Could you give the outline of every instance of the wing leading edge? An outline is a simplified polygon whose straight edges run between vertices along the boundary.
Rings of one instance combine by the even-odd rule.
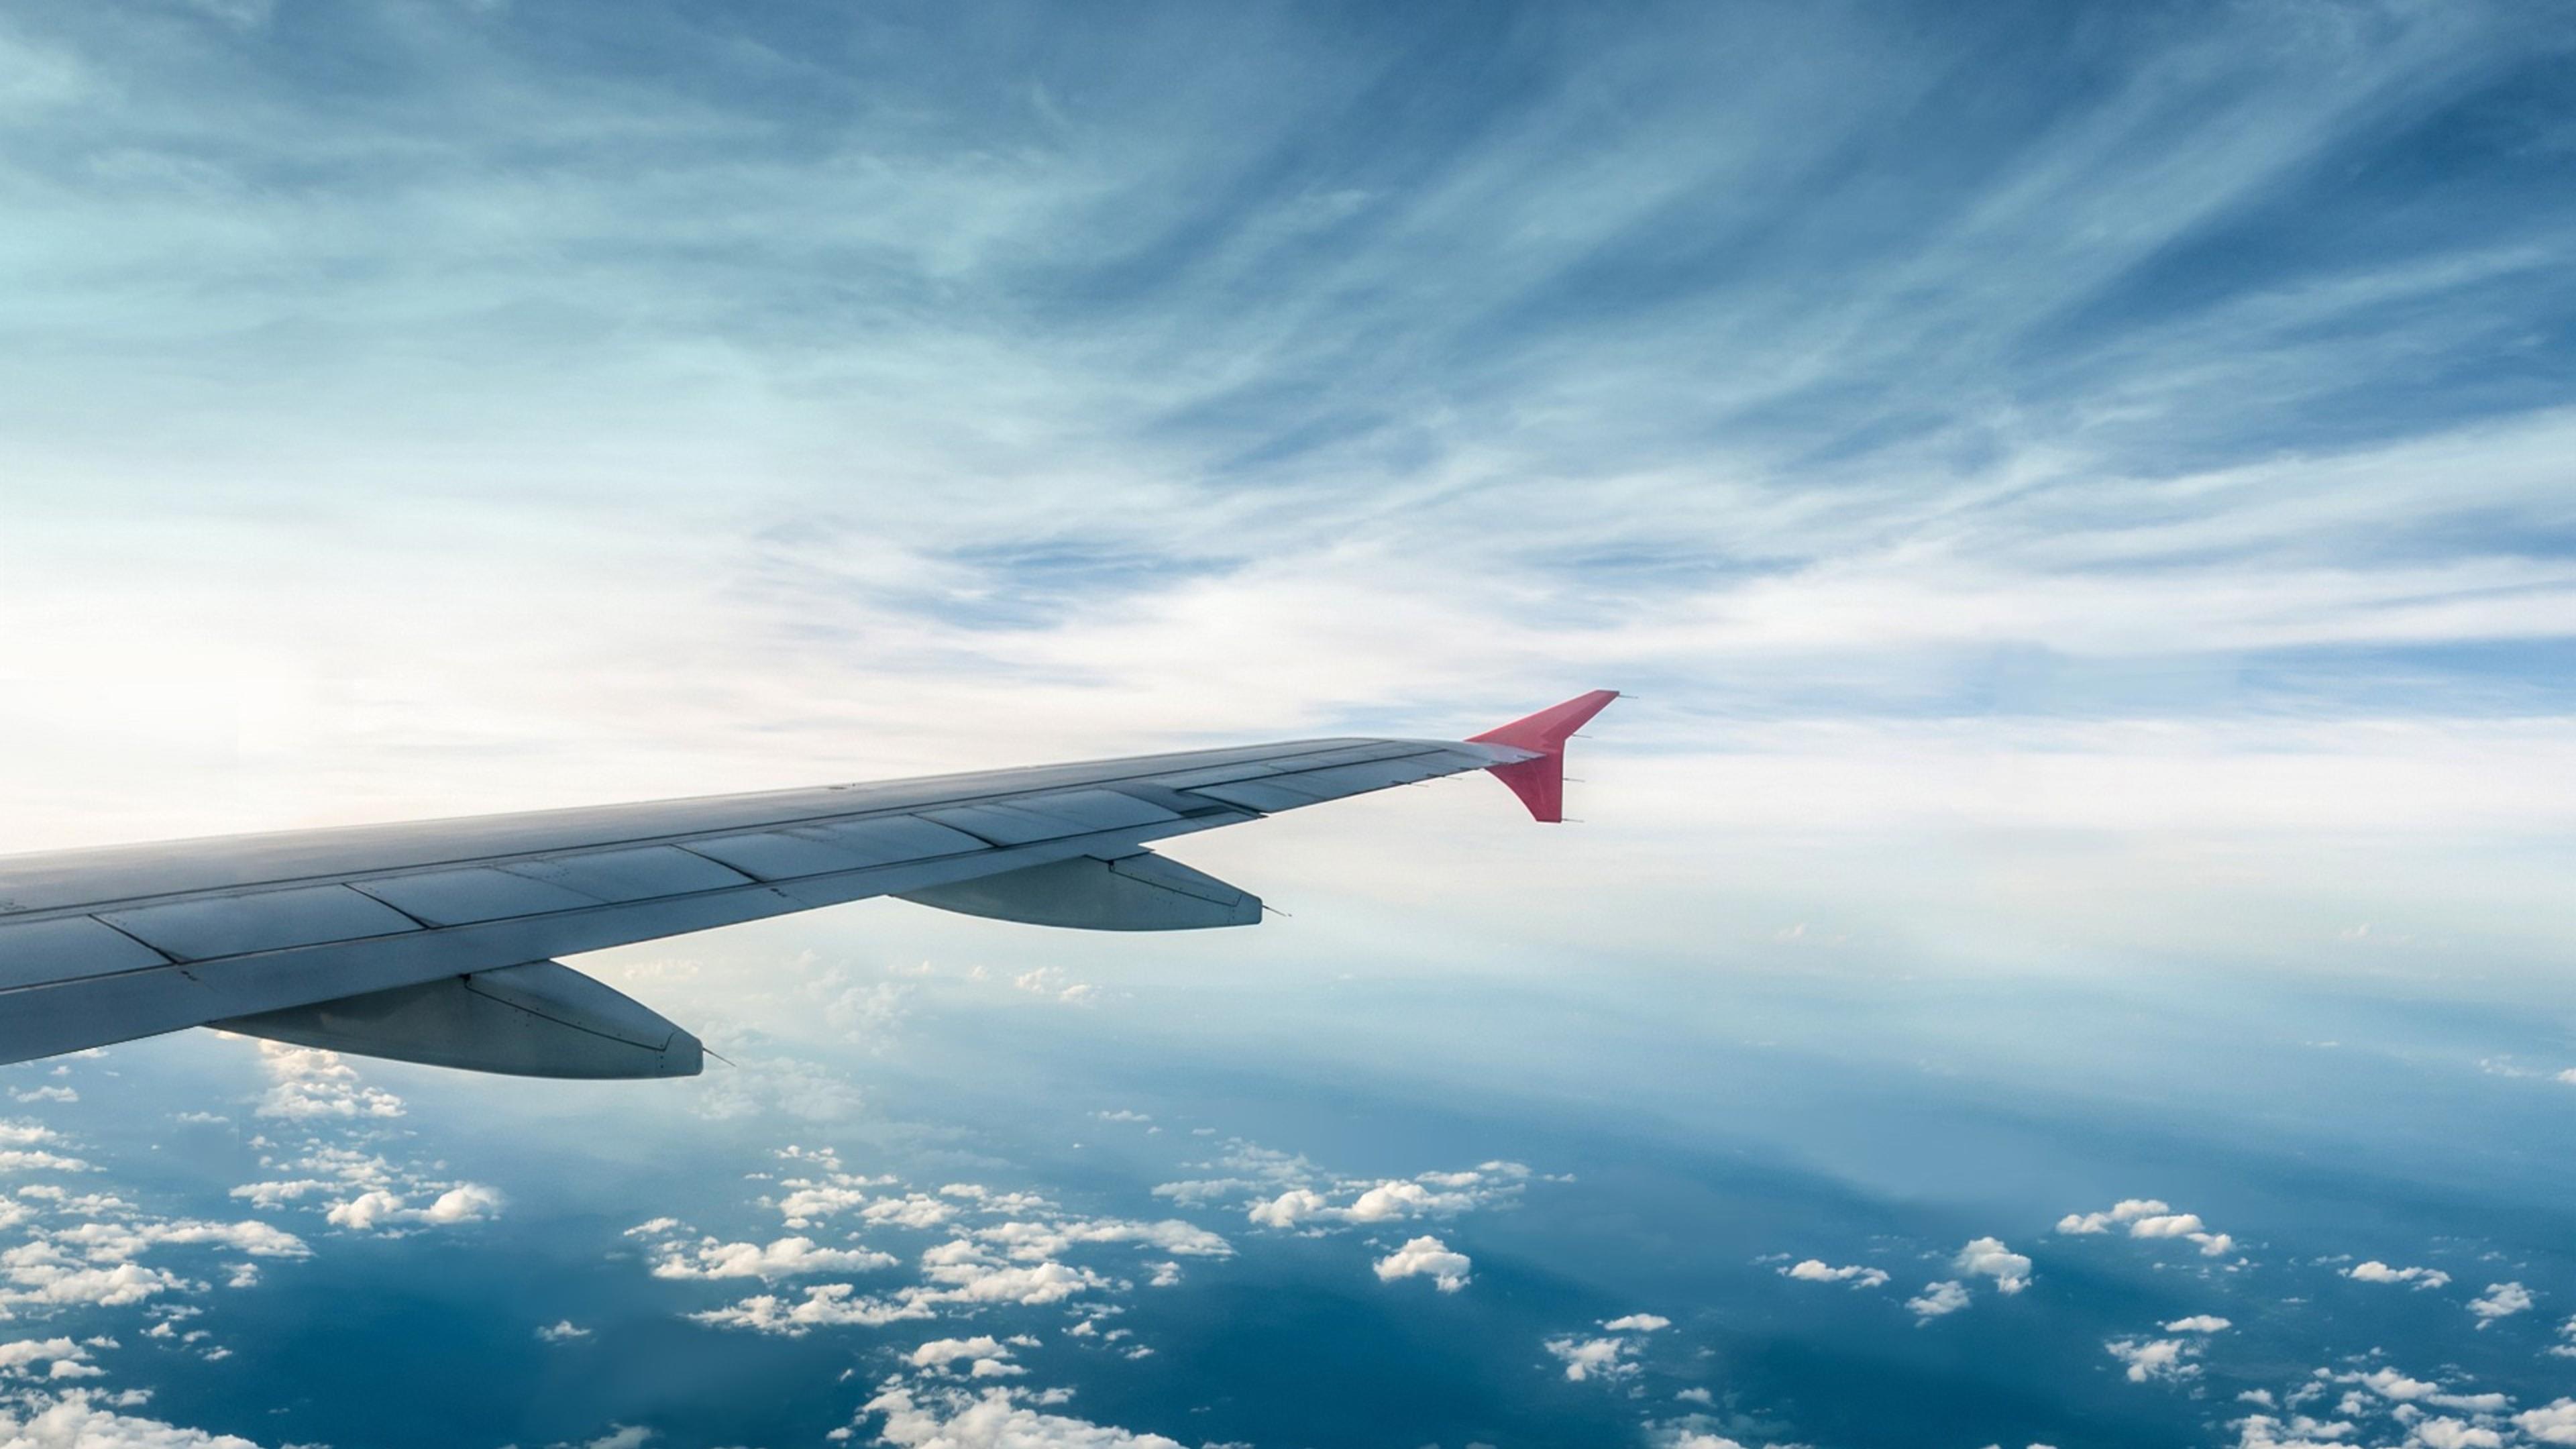
[[[815,789],[0,858],[0,1062],[19,1061],[203,1025],[349,1051],[469,1069],[539,1076],[636,1077],[695,1074],[701,1050],[693,1035],[553,958],[883,895],[968,914],[1081,929],[1162,930],[1255,924],[1258,898],[1152,852],[1152,842],[1316,803],[1482,768],[1504,780],[1540,820],[1561,819],[1564,739],[1616,695],[1600,690],[1469,740],[1325,739]]]

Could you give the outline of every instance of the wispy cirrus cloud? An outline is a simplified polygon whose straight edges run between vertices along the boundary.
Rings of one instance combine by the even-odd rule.
[[[1898,43],[1880,12],[1672,6],[1614,17],[1386,11],[1347,33],[1299,12],[1142,7],[1111,35],[1036,8],[897,22],[850,14],[388,6],[282,16],[48,4],[0,19],[0,174],[16,300],[0,318],[1,618],[11,624],[8,848],[720,790],[1282,734],[1475,727],[1596,681],[1635,689],[1613,735],[1653,782],[1605,767],[1593,797],[1642,825],[1631,863],[1728,832],[1941,833],[1967,858],[2054,831],[2186,836],[2196,843],[2028,893],[2091,932],[2118,918],[2112,897],[2201,891],[2196,842],[2255,830],[2412,840],[2430,828],[2518,837],[2576,826],[2565,743],[2576,592],[2569,241],[2564,115],[2531,99],[2576,38],[2533,7],[2249,4],[1957,24]],[[2350,874],[2286,851],[2262,869],[2281,912]],[[2448,848],[2391,879],[2438,882]]]

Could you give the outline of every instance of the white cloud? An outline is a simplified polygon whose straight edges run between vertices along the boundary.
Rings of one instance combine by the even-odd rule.
[[[1972,1297],[1964,1285],[1957,1281],[1937,1281],[1928,1284],[1921,1294],[1908,1300],[1905,1306],[1923,1321],[1957,1312],[1969,1306]]]
[[[1805,1259],[1779,1271],[1785,1276],[1801,1281],[1824,1283],[1847,1282],[1858,1288],[1873,1288],[1882,1286],[1889,1281],[1889,1274],[1881,1269],[1859,1265],[1831,1266],[1818,1259]]]
[[[886,1388],[864,1406],[867,1413],[884,1416],[878,1442],[904,1449],[1185,1449],[1176,1441],[1157,1434],[1140,1433],[1046,1412],[1016,1401],[1007,1389],[993,1388],[971,1396],[966,1393],[896,1386]]]
[[[607,1433],[584,1442],[578,1449],[640,1449],[656,1437],[655,1431],[646,1426],[613,1424]]]
[[[1260,1169],[1280,1191],[1251,1203],[1246,1216],[1257,1226],[1289,1229],[1322,1224],[1373,1224],[1421,1217],[1454,1215],[1518,1196],[1531,1174],[1523,1163],[1490,1160],[1473,1169],[1423,1172],[1410,1179],[1387,1179],[1370,1182],[1324,1182],[1303,1159],[1260,1157],[1238,1152],[1230,1161]],[[1154,1191],[1184,1201],[1205,1201],[1235,1190],[1263,1185],[1255,1178],[1230,1178],[1162,1184]],[[1347,1203],[1333,1201],[1336,1194],[1350,1194]]]
[[[1199,1207],[1263,1187],[1262,1183],[1247,1178],[1219,1178],[1168,1182],[1156,1185],[1151,1191],[1154,1196],[1169,1198],[1185,1206]]]
[[[2408,1402],[2432,1398],[2441,1391],[2437,1383],[2412,1378],[2393,1369],[2382,1368],[2360,1375],[2357,1381],[2382,1397],[2393,1401]]]
[[[59,1395],[29,1394],[13,1404],[0,1405],[0,1443],[32,1449],[259,1449],[253,1442],[233,1435],[218,1434],[121,1413],[115,1400],[83,1390],[74,1390]]]
[[[85,1370],[88,1354],[85,1347],[65,1336],[41,1340],[19,1340],[0,1344],[0,1376],[15,1378],[36,1377],[34,1370],[41,1364],[46,1378],[74,1377]]]
[[[43,1150],[0,1149],[0,1172],[51,1171],[76,1172],[93,1170],[91,1164],[80,1159]]]
[[[835,1170],[820,1178],[793,1177],[780,1184],[789,1190],[779,1199],[778,1209],[788,1228],[804,1229],[836,1214],[857,1210],[867,1222],[923,1230],[943,1223],[955,1215],[956,1207],[938,1198],[918,1193],[882,1196],[875,1190],[889,1184],[891,1179],[864,1177]]]
[[[935,1229],[955,1217],[955,1209],[940,1199],[923,1193],[908,1193],[898,1197],[887,1197],[868,1202],[859,1210],[860,1217],[867,1223],[920,1231]],[[799,1194],[783,1201],[781,1207],[783,1213],[802,1206]]]
[[[2129,1237],[2140,1239],[2184,1239],[2197,1244],[2204,1256],[2222,1256],[2235,1248],[2231,1235],[2210,1230],[2198,1214],[2175,1212],[2171,1205],[2159,1199],[2123,1199],[2106,1211],[2064,1215],[2054,1227],[2059,1234],[2086,1235],[2107,1233],[2116,1227],[2124,1227]]]
[[[2285,1419],[2271,1414],[2258,1414],[2236,1421],[2239,1437],[2236,1449],[2355,1449],[2344,1437],[2353,1431],[2353,1424],[2341,1421],[2321,1421],[2303,1414],[2295,1414]]]
[[[2199,1366],[2185,1361],[2199,1351],[2197,1345],[2178,1339],[2119,1339],[2106,1342],[2105,1350],[2125,1365],[2126,1376],[2130,1381],[2142,1383],[2157,1379],[2174,1380],[2199,1375]]]
[[[779,1205],[790,1222],[853,1213],[877,1227],[945,1227],[950,1235],[918,1253],[919,1280],[864,1298],[851,1283],[817,1284],[800,1299],[763,1294],[692,1316],[712,1325],[792,1336],[831,1326],[880,1324],[929,1317],[944,1309],[1050,1305],[1081,1294],[1133,1288],[1136,1283],[1066,1259],[1091,1248],[1119,1246],[1154,1254],[1142,1265],[1151,1287],[1179,1282],[1179,1258],[1228,1258],[1235,1250],[1224,1237],[1187,1221],[1089,1217],[1067,1212],[1034,1192],[996,1190],[970,1181],[943,1184],[935,1196],[902,1189],[893,1178],[862,1178],[846,1173],[829,1150],[788,1148],[780,1156],[823,1172],[789,1179]],[[654,1273],[669,1278],[783,1278],[807,1274],[895,1267],[901,1260],[870,1249],[825,1247],[802,1235],[763,1244],[708,1236],[690,1242],[665,1241],[656,1248]],[[670,1239],[689,1230],[665,1216],[629,1230],[629,1236]],[[1014,1375],[1020,1370],[997,1362],[980,1370],[987,1377]]]
[[[2367,1260],[2347,1270],[2344,1275],[2356,1281],[2379,1284],[2412,1283],[2420,1289],[2438,1288],[2449,1284],[2450,1275],[2440,1270],[2416,1266],[2396,1268],[2377,1260]]]
[[[319,1198],[325,1223],[348,1231],[397,1236],[427,1229],[478,1222],[496,1216],[504,1204],[499,1190],[485,1184],[434,1179],[412,1166],[400,1166],[359,1144],[379,1134],[372,1127],[356,1126],[338,1141],[316,1136],[301,1155],[282,1161],[264,1156],[262,1165],[273,1171],[283,1169],[303,1174],[238,1185],[230,1194],[268,1209]],[[329,1128],[338,1124],[336,1115],[305,1122],[307,1128]]]
[[[1071,981],[1061,967],[1045,966],[1015,975],[1012,980],[1013,986],[1022,991],[1049,997],[1065,1004],[1087,1004],[1097,998],[1098,988],[1095,984]]]
[[[561,1343],[577,1341],[593,1336],[593,1330],[576,1325],[566,1318],[550,1325],[540,1327],[534,1332],[540,1340],[549,1343]]]
[[[1234,1250],[1224,1237],[1181,1220],[1079,1219],[1058,1223],[1050,1231],[1066,1243],[1131,1243],[1182,1256],[1219,1258],[1231,1256]],[[1000,1228],[980,1231],[977,1236],[993,1240],[1017,1225],[1007,1224]]]
[[[1613,1332],[1656,1332],[1671,1326],[1671,1320],[1659,1315],[1648,1313],[1636,1313],[1605,1321],[1602,1325],[1604,1329]]]
[[[1721,1432],[1706,1416],[1693,1414],[1680,1420],[1647,1426],[1646,1442],[1650,1449],[1748,1449],[1742,1442]]]
[[[1465,1193],[1436,1193],[1419,1182],[1407,1181],[1390,1181],[1371,1188],[1361,1194],[1345,1211],[1349,1220],[1358,1223],[1373,1223],[1443,1212],[1454,1212],[1473,1205],[1474,1199]]]
[[[919,1295],[919,1301],[1036,1306],[1060,1302],[1079,1293],[1107,1286],[1107,1280],[1088,1268],[1078,1268],[1054,1260],[1029,1264],[995,1265],[976,1257],[940,1256],[940,1249],[924,1254],[924,1276],[942,1287]]]
[[[726,1307],[689,1314],[693,1320],[713,1326],[795,1337],[826,1326],[874,1326],[929,1317],[932,1311],[917,1300],[890,1300],[857,1297],[854,1284],[837,1283],[810,1286],[801,1300],[785,1300],[773,1295],[756,1295]]]
[[[2506,1440],[2495,1429],[2455,1418],[2439,1416],[2426,1418],[2413,1423],[2409,1442],[2428,1449],[2501,1449]]]
[[[106,1216],[65,1226],[37,1228],[21,1243],[0,1253],[0,1305],[122,1307],[188,1286],[176,1273],[134,1261],[163,1247],[213,1247],[264,1258],[302,1258],[311,1251],[299,1237],[258,1221],[223,1223],[189,1219],[155,1219],[139,1214],[118,1198],[45,1194],[36,1198],[65,1210],[98,1213]]]
[[[503,1202],[498,1190],[482,1184],[464,1183],[440,1192],[426,1205],[415,1207],[405,1195],[387,1188],[374,1188],[330,1206],[324,1216],[331,1225],[352,1231],[396,1234],[411,1228],[462,1224],[486,1220],[498,1214]]]
[[[861,1271],[894,1266],[899,1260],[889,1254],[867,1249],[836,1249],[820,1247],[810,1238],[796,1236],[777,1239],[765,1245],[704,1238],[692,1245],[669,1245],[651,1270],[655,1277],[686,1279],[759,1278],[766,1281],[828,1272]]]
[[[2211,1314],[2197,1314],[2174,1320],[2163,1325],[2164,1331],[2170,1333],[2217,1333],[2233,1326],[2230,1319]]]
[[[908,1355],[906,1361],[916,1369],[945,1369],[962,1360],[1008,1358],[1009,1350],[1000,1341],[988,1335],[980,1335],[969,1338],[942,1338],[923,1343]]]
[[[2554,1445],[2576,1445],[2576,1398],[2561,1397],[2545,1406],[2514,1415],[2513,1422],[2516,1428],[2536,1442]]]
[[[0,1267],[12,1286],[4,1293],[7,1303],[53,1306],[87,1305],[105,1307],[126,1306],[185,1285],[173,1273],[126,1262],[109,1267],[77,1266],[50,1255],[46,1245],[36,1244],[0,1253]]]
[[[1998,1290],[2008,1295],[2019,1293],[2029,1284],[2033,1264],[2028,1257],[2011,1251],[2000,1239],[1984,1236],[1967,1243],[1952,1261],[1953,1271],[1966,1277],[1987,1276],[1995,1278]]]
[[[1297,1188],[1286,1192],[1273,1199],[1254,1205],[1248,1212],[1249,1220],[1257,1225],[1281,1228],[1290,1228],[1310,1219],[1322,1216],[1329,1211],[1328,1202],[1322,1195],[1309,1189]]]
[[[1624,1377],[1638,1371],[1639,1366],[1625,1358],[1631,1348],[1627,1339],[1616,1337],[1578,1338],[1569,1336],[1546,1340],[1543,1347],[1563,1365],[1563,1375],[1567,1380],[1576,1382]]]
[[[420,1214],[420,1221],[432,1224],[450,1224],[478,1221],[495,1215],[503,1202],[498,1191],[485,1185],[467,1183],[442,1191]]]
[[[257,1044],[261,1061],[273,1084],[255,1109],[259,1116],[293,1120],[387,1118],[404,1115],[403,1100],[389,1092],[361,1083],[357,1071],[335,1052],[262,1040]]]
[[[261,1257],[300,1258],[311,1256],[311,1250],[299,1237],[256,1219],[227,1223],[188,1219],[125,1223],[91,1222],[50,1232],[47,1236],[54,1243],[77,1248],[93,1261],[125,1261],[156,1245],[206,1245],[223,1247]]]
[[[2534,1294],[2519,1282],[2490,1283],[2484,1294],[2470,1302],[2469,1311],[2480,1320],[2476,1327],[2483,1328],[2500,1319],[2530,1310],[2535,1304]]]
[[[1471,1264],[1468,1255],[1449,1250],[1439,1238],[1427,1236],[1415,1237],[1375,1264],[1374,1271],[1381,1282],[1416,1276],[1430,1276],[1439,1292],[1455,1293],[1468,1284]]]

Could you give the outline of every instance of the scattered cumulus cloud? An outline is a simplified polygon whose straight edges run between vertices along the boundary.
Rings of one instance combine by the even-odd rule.
[[[979,1393],[891,1383],[866,1403],[863,1413],[879,1417],[878,1441],[900,1449],[1186,1449],[1180,1442],[1158,1434],[1133,1432],[1056,1413],[1024,1401],[1005,1388],[988,1388]]]
[[[951,1338],[932,1340],[917,1347],[905,1360],[914,1368],[937,1374],[957,1374],[976,1379],[1017,1377],[1026,1371],[1011,1362],[1012,1348],[987,1334],[968,1338]]]
[[[1625,1377],[1638,1371],[1639,1366],[1627,1358],[1631,1345],[1627,1339],[1613,1336],[1583,1338],[1568,1336],[1546,1340],[1542,1347],[1562,1365],[1563,1377],[1574,1382]]]
[[[1877,1288],[1889,1282],[1889,1273],[1877,1268],[1857,1265],[1831,1266],[1821,1260],[1810,1258],[1780,1270],[1782,1275],[1800,1281],[1820,1283],[1848,1283],[1857,1288]]]
[[[2535,1302],[2533,1293],[2519,1282],[2489,1283],[2485,1292],[2470,1302],[2468,1309],[2478,1320],[2477,1327],[2485,1328],[2497,1320],[2531,1310]]]
[[[60,1394],[22,1395],[16,1403],[0,1404],[0,1443],[38,1449],[259,1449],[252,1441],[228,1434],[217,1434],[126,1413],[120,1397],[75,1390]]]
[[[2547,1405],[2517,1414],[2513,1419],[2514,1426],[2535,1442],[2552,1445],[2576,1445],[2576,1398],[2562,1397]]]
[[[2235,1248],[2232,1236],[2210,1230],[2198,1214],[2178,1212],[2161,1199],[2124,1199],[2105,1211],[2064,1215],[2054,1229],[2060,1234],[2091,1235],[2121,1230],[2138,1239],[2184,1239],[2197,1245],[2204,1256],[2221,1257]]]
[[[758,1278],[766,1281],[831,1272],[863,1271],[891,1267],[900,1261],[891,1254],[863,1248],[827,1248],[804,1236],[778,1238],[765,1245],[742,1242],[722,1242],[710,1236],[691,1244],[669,1244],[651,1271],[655,1277],[687,1279]]]
[[[2032,1260],[2024,1255],[2013,1252],[1998,1238],[1986,1237],[1972,1240],[1963,1247],[1952,1262],[1952,1269],[1964,1277],[1986,1276],[1994,1279],[1997,1290],[2008,1295],[2019,1293],[2028,1286],[2032,1271]]]
[[[2186,1361],[2200,1352],[2197,1344],[2181,1339],[2142,1339],[2122,1338],[2105,1342],[2106,1351],[2123,1364],[2128,1381],[2142,1383],[2157,1380],[2176,1380],[2199,1375],[2200,1366]]]
[[[1382,1282],[1411,1277],[1430,1277],[1440,1292],[1455,1293],[1468,1285],[1471,1263],[1468,1255],[1450,1250],[1439,1238],[1426,1235],[1413,1238],[1374,1264],[1374,1272]]]
[[[403,1115],[406,1108],[400,1096],[362,1082],[357,1071],[337,1052],[262,1040],[257,1043],[261,1063],[272,1083],[254,1110],[261,1117],[298,1121],[396,1118]]]
[[[2344,1275],[2356,1281],[2379,1284],[2393,1284],[2410,1283],[2420,1289],[2433,1289],[2445,1286],[2451,1281],[2449,1274],[2440,1270],[2418,1266],[2398,1268],[2377,1260],[2367,1260],[2347,1269]]]
[[[1652,1333],[1671,1327],[1671,1319],[1651,1313],[1635,1313],[1605,1321],[1603,1325],[1604,1329],[1613,1332],[1629,1332]]]
[[[498,1190],[485,1185],[468,1183],[450,1187],[423,1203],[386,1188],[371,1189],[327,1208],[325,1216],[330,1225],[356,1232],[395,1233],[413,1228],[447,1226],[484,1221],[497,1215],[503,1204]]]

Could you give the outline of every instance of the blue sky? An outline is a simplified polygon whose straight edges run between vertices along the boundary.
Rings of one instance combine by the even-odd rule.
[[[617,959],[614,975],[748,1062],[677,1128],[746,1119],[766,1153],[815,1120],[901,1153],[961,1139],[1054,1192],[1022,1129],[881,1084],[962,1074],[1001,1011],[1064,1007],[1071,1037],[1205,1033],[1192,1050],[1292,1085],[1327,1071],[1387,1121],[1418,1087],[1472,1099],[1504,1042],[1539,1100],[1662,1116],[1716,1163],[1742,1143],[1600,1080],[1602,1052],[1654,1062],[1717,1099],[1761,1077],[1692,1076],[1699,1038],[1750,1012],[1794,1041],[1762,1143],[1888,1228],[1837,1249],[1932,1270],[1978,1233],[2030,1250],[2060,1213],[2157,1192],[2268,1225],[2274,1266],[2414,1247],[2453,1255],[2451,1364],[2541,1353],[2557,1302],[2484,1333],[2460,1309],[2487,1252],[2553,1294],[2564,1172],[2526,1156],[2567,1107],[2576,694],[2576,13],[2556,3],[1015,5],[20,0],[0,20],[0,850],[740,789],[1346,730],[1463,734],[1597,685],[1634,691],[1577,748],[1576,829],[1522,830],[1490,787],[1412,791],[1194,840],[1187,858],[1299,913],[1247,942],[1042,941],[886,913]],[[2252,1163],[2351,1159],[2391,1139],[2403,1165],[2330,1186],[2413,1192],[2368,1245],[2273,1217]],[[420,1197],[470,1176],[429,1164],[505,1099],[395,1073],[414,1118],[350,1126]],[[270,1132],[258,1062],[237,1042],[135,1072]],[[1877,1090],[1959,1094],[1938,1125],[1984,1146],[1929,1162],[1853,1115]],[[2088,1121],[2207,1146],[2267,1090],[2297,1105],[2227,1144],[2243,1182],[2167,1146],[2087,1160]],[[1635,1282],[1596,1262],[1548,1280],[1579,1346]],[[2030,1100],[2064,1103],[2061,1178],[2018,1177]],[[1336,1133],[1332,1103],[1286,1102],[1262,1129],[1298,1153]],[[1355,1139],[1345,1173],[1415,1174],[1450,1157]],[[530,1234],[595,1245],[495,1168]],[[1111,1096],[1088,1061],[1033,1089]],[[1657,1218],[1567,1195],[1574,1220]],[[65,1141],[131,1127],[88,1105]],[[1810,1247],[1747,1235],[1724,1260]],[[2034,1329],[2094,1353],[2094,1323]],[[187,1180],[224,1203],[230,1159]]]
[[[509,615],[523,659],[411,661],[518,717],[556,712],[520,675],[604,674],[586,655],[656,648],[677,668],[749,649],[831,715],[878,722],[853,685],[977,678],[1080,711],[1078,733],[1489,712],[1602,676],[1652,697],[1659,733],[1687,742],[1738,720],[2012,714],[2210,718],[2547,715],[2565,708],[2570,340],[2569,18],[2555,6],[2281,4],[2078,7],[1119,7],[1094,11],[872,7],[217,4],[15,7],[6,25],[8,441],[18,577],[58,600],[72,573],[122,597],[51,631],[77,659],[245,610],[271,639],[302,612],[294,654],[453,649],[422,601]],[[1169,701],[1182,659],[1242,707]],[[789,719],[714,696],[671,705]]]
[[[1157,9],[423,4],[19,5],[0,21],[4,193],[0,584],[17,699],[0,736],[22,771],[6,843],[21,847],[763,786],[1326,730],[1466,731],[1598,684],[1634,691],[1583,808],[1669,853],[1760,840],[1746,888],[1765,902],[1805,891],[1819,832],[1835,878],[1945,909],[1951,857],[2040,873],[2077,923],[2200,927],[2213,885],[2353,927],[2351,892],[2546,960],[2567,934],[2489,895],[2548,889],[2576,812],[2565,720],[2576,594],[2571,446],[2569,17],[2557,6],[2266,4],[2151,7],[1165,7]],[[2206,865],[2207,840],[2296,834],[2250,867]]]

